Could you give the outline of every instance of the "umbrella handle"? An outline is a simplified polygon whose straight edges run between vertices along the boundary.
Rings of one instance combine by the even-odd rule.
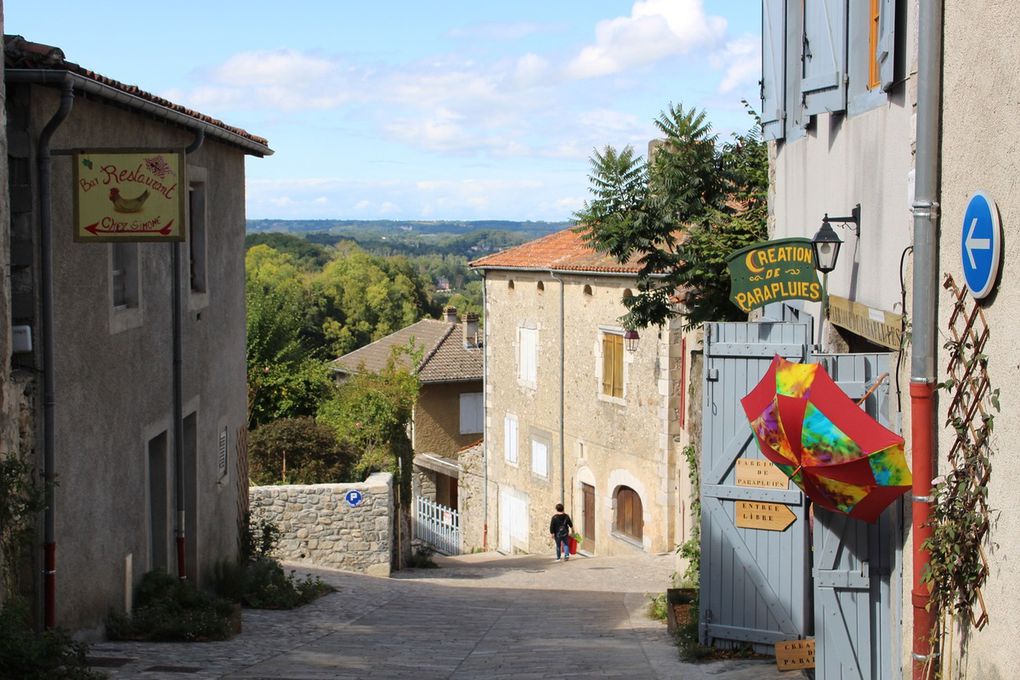
[[[874,383],[856,403],[858,406],[862,405],[871,394],[889,377],[889,373],[885,372],[878,377]]]

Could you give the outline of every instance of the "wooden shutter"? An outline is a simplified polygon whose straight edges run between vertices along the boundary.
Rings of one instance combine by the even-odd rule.
[[[612,396],[619,398],[623,398],[623,337],[620,335],[613,335],[614,354],[613,373],[613,389]]]
[[[506,415],[504,423],[504,438],[505,458],[509,463],[517,464],[517,421],[514,416]]]
[[[804,3],[803,58],[803,79],[801,83],[801,92],[804,98],[804,115],[813,115],[818,113],[843,111],[846,107],[846,88],[845,84],[846,62],[847,0],[813,0]]]
[[[611,334],[607,333],[603,335],[602,348],[603,357],[602,370],[602,393],[608,395],[612,395],[613,363],[614,352]]]
[[[896,4],[895,0],[880,0],[880,10],[878,44],[876,58],[879,70],[879,78],[882,89],[887,91],[895,81],[895,66],[894,62],[895,42]]]
[[[784,138],[785,110],[784,106],[785,94],[785,64],[786,0],[763,0],[762,15],[762,78],[760,82],[760,89],[762,104],[762,115],[763,135],[764,139],[780,139]]]

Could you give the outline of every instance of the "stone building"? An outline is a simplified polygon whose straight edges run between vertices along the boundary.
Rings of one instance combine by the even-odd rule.
[[[424,319],[334,360],[332,366],[339,380],[357,371],[375,372],[384,369],[396,349],[406,347],[412,342],[421,355],[416,371],[421,385],[412,420],[412,445],[415,455],[414,496],[423,496],[449,508],[458,508],[458,482],[460,467],[457,461],[458,451],[478,441],[482,433],[482,352],[478,316],[467,313],[463,323],[458,322],[456,309],[448,307],[443,320]],[[410,364],[407,354],[396,357],[398,361]]]
[[[689,494],[681,451],[686,441],[687,387],[692,346],[676,321],[667,326],[641,330],[636,347],[626,347],[619,319],[626,311],[623,300],[636,290],[637,263],[621,264],[588,248],[573,230],[565,230],[472,262],[485,278],[485,507],[492,538],[489,545],[502,551],[538,553],[553,549],[547,526],[555,504],[562,501],[583,537],[582,550],[599,555],[671,551],[687,537],[690,528]]]
[[[33,451],[38,468],[58,482],[39,537],[55,560],[33,589],[47,621],[73,630],[98,631],[107,613],[131,608],[131,591],[145,571],[160,568],[177,574],[181,562],[188,578],[202,585],[215,563],[237,555],[240,521],[248,498],[245,454],[246,393],[244,281],[245,157],[272,154],[264,139],[67,61],[60,49],[5,36],[5,70],[11,222],[10,315],[22,341],[12,355],[12,382],[27,387],[25,408],[32,416],[20,448]],[[72,239],[74,175],[72,149],[186,149],[187,234],[185,243],[77,243]],[[175,423],[172,264],[175,247],[181,255],[181,304],[180,423]],[[40,546],[34,574],[43,574],[43,551]]]

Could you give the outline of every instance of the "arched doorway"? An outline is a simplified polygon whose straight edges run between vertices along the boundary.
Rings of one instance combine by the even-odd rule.
[[[615,494],[615,512],[614,531],[638,542],[643,542],[643,509],[640,497],[634,489],[626,486],[619,486]]]

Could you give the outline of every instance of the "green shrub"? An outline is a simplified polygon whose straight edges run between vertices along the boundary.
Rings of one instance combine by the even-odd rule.
[[[35,631],[30,624],[27,607],[22,600],[10,600],[0,608],[0,680],[98,680],[106,676],[90,669],[86,665],[87,645],[75,641],[63,630],[51,630],[40,633]]]
[[[249,437],[249,476],[254,485],[334,483],[350,481],[356,456],[351,446],[339,443],[333,428],[310,417],[280,419],[263,425],[252,431]]]
[[[656,596],[650,596],[648,611],[650,618],[661,621],[665,621],[667,618],[667,607],[669,606],[665,593],[662,593]]]
[[[236,562],[222,562],[216,565],[214,572],[214,587],[220,596],[239,603],[245,607],[261,609],[289,609],[299,607],[335,590],[316,576],[309,575],[305,578],[296,578],[294,570],[287,574],[279,562],[267,555]]]
[[[111,640],[190,641],[225,640],[233,635],[232,621],[235,615],[236,605],[228,600],[215,597],[161,570],[155,570],[145,574],[136,592],[134,611],[130,615],[111,612],[107,619],[107,633]]]

